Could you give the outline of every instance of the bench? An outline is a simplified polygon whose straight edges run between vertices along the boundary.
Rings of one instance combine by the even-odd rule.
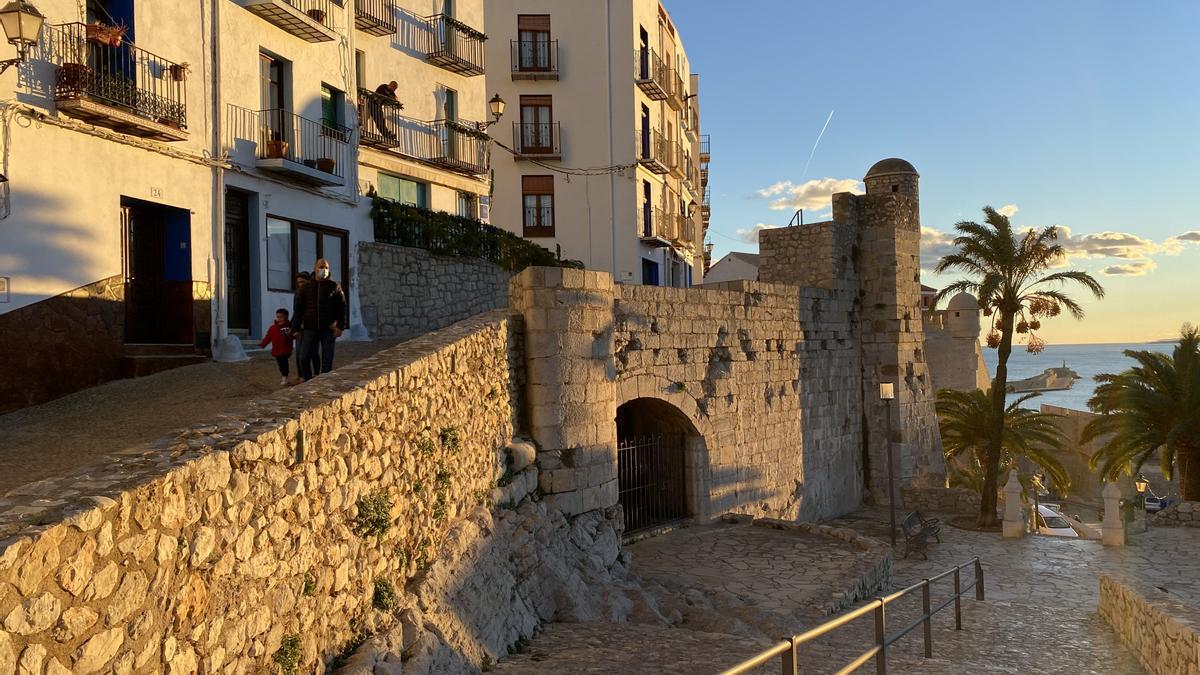
[[[918,511],[913,511],[904,518],[900,525],[905,537],[905,559],[913,551],[921,552],[923,559],[927,559],[926,550],[929,538],[933,538],[940,544],[940,533],[941,525],[940,520],[933,518],[926,518]]]

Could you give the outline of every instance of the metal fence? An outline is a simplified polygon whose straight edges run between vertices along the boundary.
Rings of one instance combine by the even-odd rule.
[[[255,111],[228,104],[226,118],[226,148],[232,150],[238,140],[255,142],[255,158],[260,159],[285,159],[339,177],[344,177],[346,164],[349,160],[348,148],[353,139],[352,130],[339,124],[305,118],[283,109],[271,109]]]
[[[187,124],[186,101],[186,66],[168,60],[117,37],[101,34],[97,26],[76,22],[44,27],[43,47],[45,58],[58,66],[55,85],[55,99],[87,99],[170,126],[185,130]]]
[[[488,156],[489,139],[479,123],[465,120],[439,120],[430,123],[430,128],[435,140],[433,150],[429,161],[452,170],[478,175],[487,173],[489,163]]]
[[[874,599],[865,605],[807,631],[779,642],[767,650],[724,671],[720,675],[736,675],[753,671],[779,657],[783,675],[797,675],[799,669],[797,648],[868,614],[875,614],[875,645],[852,660],[848,665],[837,671],[838,675],[851,673],[874,659],[877,675],[885,675],[887,671],[887,648],[919,626],[923,628],[924,656],[932,659],[932,617],[953,602],[956,630],[962,630],[961,597],[969,590],[974,589],[977,602],[985,599],[984,577],[980,558],[976,557],[970,561],[894,593]],[[916,621],[894,634],[887,635],[887,606],[917,591],[922,593],[922,614]],[[954,595],[936,608],[932,607],[930,587],[934,582],[953,576]],[[974,579],[966,587],[962,585],[961,570],[970,566],[974,567]]]
[[[375,36],[383,36],[393,34],[397,31],[396,8],[396,0],[355,0],[355,24],[358,29]]]
[[[366,145],[394,151],[415,159],[428,160],[434,158],[434,148],[439,138],[429,122],[417,120],[403,115],[401,103],[392,98],[386,97],[366,89],[359,89],[358,94],[358,106],[361,142]]]
[[[514,149],[518,154],[534,156],[538,155],[553,156],[560,155],[560,133],[559,123],[531,123],[513,122]]]
[[[643,48],[635,51],[635,80],[637,84],[647,95],[651,100],[662,100],[667,99],[671,91],[671,69],[667,67],[659,55],[652,48]]]
[[[467,76],[482,75],[485,71],[484,43],[486,35],[444,14],[439,14],[427,18],[429,43],[426,50],[427,60],[448,70]]]
[[[687,516],[684,468],[684,445],[686,439],[684,433],[662,432],[650,435],[630,437],[621,440],[618,445],[618,471],[619,501],[623,509],[626,533],[632,533],[683,518]]]
[[[513,74],[546,75],[557,75],[559,69],[558,62],[558,40],[510,40],[511,69]]]

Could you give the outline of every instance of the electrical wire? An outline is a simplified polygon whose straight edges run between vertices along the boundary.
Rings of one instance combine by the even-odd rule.
[[[637,163],[586,168],[564,167],[546,163],[518,152],[492,137],[491,142],[514,156],[524,159],[532,164],[551,171],[567,175],[584,176],[617,174],[636,168]]]

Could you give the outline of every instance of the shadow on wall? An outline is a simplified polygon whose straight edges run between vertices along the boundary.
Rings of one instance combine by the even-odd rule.
[[[427,55],[426,50],[431,43],[434,37],[426,18],[408,10],[400,9],[396,13],[397,23],[397,30],[391,37],[391,46],[402,53],[423,61]],[[401,98],[405,92],[400,92]],[[385,81],[391,78],[385,77]]]

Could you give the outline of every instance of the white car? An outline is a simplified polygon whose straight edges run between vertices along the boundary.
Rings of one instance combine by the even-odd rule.
[[[1078,534],[1062,515],[1053,509],[1046,506],[1038,506],[1038,532],[1044,535],[1071,538],[1078,538]]]

